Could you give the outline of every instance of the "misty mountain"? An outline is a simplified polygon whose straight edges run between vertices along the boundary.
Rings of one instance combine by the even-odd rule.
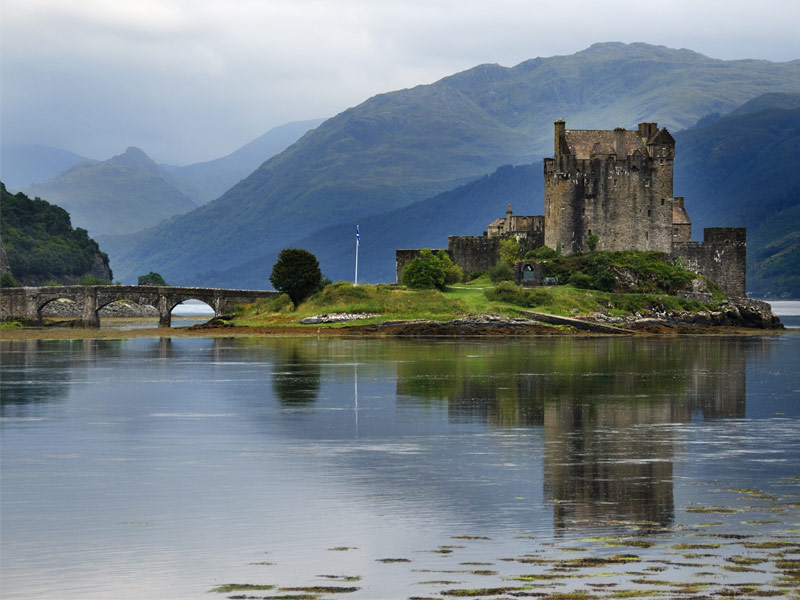
[[[196,273],[231,270],[258,256],[266,256],[331,224],[359,220],[431,197],[489,173],[504,164],[528,164],[552,153],[553,120],[564,117],[569,128],[635,127],[640,120],[656,121],[675,130],[690,126],[709,113],[729,111],[765,92],[798,91],[800,87],[800,61],[773,63],[766,61],[720,61],[689,51],[642,44],[598,44],[574,55],[532,59],[512,68],[484,64],[431,84],[375,96],[323,123],[285,151],[271,159],[215,201],[149,231],[121,240],[106,240],[116,273],[128,280],[145,265],[155,265],[168,280],[198,280]]]
[[[800,95],[770,94],[757,98],[711,124],[676,133],[675,194],[684,195],[693,224],[693,238],[702,241],[704,226],[748,226],[748,290],[755,295],[800,297],[800,172],[798,168],[800,119]],[[361,235],[359,277],[361,281],[380,282],[395,281],[395,248],[447,248],[447,235],[480,235],[491,221],[504,215],[509,203],[516,214],[538,215],[544,213],[543,166],[539,164],[501,167],[493,173],[458,188],[401,209],[359,220]],[[320,260],[323,272],[334,280],[354,278],[354,222],[327,227],[289,245],[312,251]],[[262,287],[278,253],[257,257],[229,271],[203,273],[198,279],[222,286],[234,283],[248,287]]]
[[[543,166],[541,162],[533,165],[505,166],[499,168],[493,173],[427,200],[420,201],[399,209],[359,220],[361,239],[359,258],[359,280],[366,282],[393,282],[395,278],[395,250],[399,248],[447,248],[449,235],[480,235],[491,221],[505,216],[508,204],[517,215],[544,214],[544,191]],[[355,222],[326,227],[303,239],[292,242],[289,246],[307,249],[320,259],[323,273],[333,280],[352,280],[354,276],[355,242]],[[256,257],[228,271],[209,271],[198,275],[198,280],[213,286],[225,286],[234,281],[240,286],[257,288],[266,286],[270,270],[278,256],[276,252]]]
[[[35,183],[45,182],[81,162],[94,162],[87,158],[66,150],[42,145],[30,144],[10,144],[2,143],[0,147],[0,178],[9,189],[17,190]]]
[[[272,129],[230,154],[217,159],[181,167],[162,165],[177,180],[179,189],[199,205],[204,204],[218,197],[252,172],[269,158],[283,151],[310,130],[322,123],[325,119],[315,119],[288,123]]]
[[[29,186],[23,190],[27,195],[40,197],[67,210],[70,214],[74,225],[88,230],[92,236],[107,234],[116,235],[129,233],[153,226],[167,218],[196,208],[196,203],[178,190],[173,177],[153,161],[141,149],[130,147],[124,153],[102,162],[86,162],[80,163],[48,182]]]

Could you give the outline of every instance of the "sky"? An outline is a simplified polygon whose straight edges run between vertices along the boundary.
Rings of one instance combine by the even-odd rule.
[[[428,83],[485,62],[511,67],[530,58],[576,53],[599,41],[642,42],[692,50],[724,60],[752,58],[779,61],[800,59],[800,2],[796,0],[672,0],[665,2],[618,0],[107,0],[0,0],[0,138],[5,143],[43,144],[69,150],[90,158],[105,159],[136,145],[160,163],[184,165],[226,155],[274,127],[292,121],[330,117],[377,94]]]

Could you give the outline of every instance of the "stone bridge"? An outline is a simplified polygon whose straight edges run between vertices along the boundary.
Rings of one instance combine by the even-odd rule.
[[[159,327],[171,327],[171,310],[185,300],[194,299],[202,301],[212,307],[216,315],[229,313],[238,305],[250,303],[262,298],[274,297],[278,292],[271,291],[161,286],[117,285],[115,286],[59,286],[4,288],[0,292],[0,320],[27,320],[42,323],[42,308],[52,301],[60,299],[69,299],[83,306],[81,322],[86,327],[99,327],[100,323],[98,311],[105,306],[117,300],[127,300],[156,307],[159,312]]]

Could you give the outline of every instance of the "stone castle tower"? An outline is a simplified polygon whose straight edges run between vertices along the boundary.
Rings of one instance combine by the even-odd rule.
[[[597,235],[597,250],[624,250],[631,249],[671,253],[673,240],[673,166],[675,154],[675,140],[666,129],[658,129],[657,123],[640,123],[637,131],[628,131],[623,128],[612,130],[567,130],[562,119],[555,122],[555,156],[544,160],[545,190],[545,245],[555,249],[560,247],[564,254],[588,251],[587,240],[591,234]],[[681,203],[679,212],[686,216]]]

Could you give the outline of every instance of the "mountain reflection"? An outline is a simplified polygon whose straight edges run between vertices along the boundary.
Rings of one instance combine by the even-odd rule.
[[[397,400],[407,402],[446,402],[449,420],[456,423],[483,423],[492,427],[542,427],[545,441],[544,466],[544,494],[553,503],[556,528],[624,521],[648,527],[671,524],[674,516],[673,479],[674,434],[666,426],[695,419],[744,418],[746,407],[746,366],[748,355],[769,348],[769,340],[718,338],[689,338],[676,340],[588,340],[580,342],[498,346],[476,356],[468,351],[455,353],[447,346],[425,348],[427,360],[398,362]]]

